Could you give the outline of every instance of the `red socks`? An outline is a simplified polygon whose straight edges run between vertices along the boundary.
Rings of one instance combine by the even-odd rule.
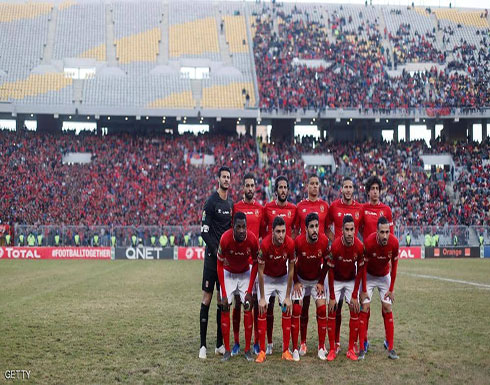
[[[274,320],[274,305],[268,304],[267,313],[267,339],[268,343],[272,343],[273,328]]]
[[[267,327],[267,319],[265,314],[261,315],[258,315],[258,330],[259,336],[260,350],[264,352],[266,351],[265,342],[266,333]]]
[[[350,350],[354,348],[354,345],[358,338],[359,328],[359,314],[355,313],[352,311],[350,311],[349,332],[349,342],[348,349]]]
[[[289,349],[289,345],[291,334],[291,315],[287,315],[287,314],[283,312],[282,315],[282,320],[283,340],[283,352],[287,351]]]
[[[298,340],[300,324],[300,319],[302,308],[300,304],[296,303],[294,304],[293,305],[293,311],[291,327],[293,351],[297,349],[298,349]]]
[[[226,351],[230,351],[230,340],[229,336],[230,328],[230,313],[228,312],[224,312],[224,310],[221,314],[221,328],[225,347]]]
[[[329,341],[330,349],[335,351],[335,343],[336,323],[336,313],[334,312],[330,312],[332,313],[328,313],[327,326],[328,337]]]
[[[319,348],[323,348],[325,345],[325,340],[327,329],[327,324],[326,305],[323,305],[317,308],[317,316]]]
[[[307,330],[309,318],[309,309],[311,296],[305,296],[303,299],[303,304],[302,309],[300,326],[301,338],[301,343],[306,343],[307,335]]]
[[[245,352],[250,350],[250,346],[252,333],[253,319],[252,311],[244,311],[244,319],[245,339]]]
[[[367,340],[367,326],[369,317],[369,313],[361,311],[359,314],[359,335],[360,349],[364,349],[364,341]]]
[[[384,322],[386,337],[388,344],[388,350],[393,350],[394,340],[394,327],[393,316],[392,312],[388,312],[390,313],[383,313]]]
[[[233,310],[232,321],[233,319],[233,326],[234,342],[239,345],[239,335],[240,325],[241,311],[241,307],[234,307]]]

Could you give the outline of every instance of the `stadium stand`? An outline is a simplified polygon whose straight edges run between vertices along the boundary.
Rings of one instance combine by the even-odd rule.
[[[163,13],[163,4],[156,2],[130,2],[122,1],[113,3],[113,14],[114,30],[116,49],[116,56],[120,64],[136,62],[155,62],[159,53],[159,43],[161,39],[161,30],[160,25]]]
[[[196,2],[191,8],[185,3],[177,3],[170,3],[169,49],[169,55],[171,58],[188,57],[195,57],[206,58],[217,61],[220,60],[218,38],[218,26],[216,22],[216,12],[210,3],[206,3]]]
[[[115,135],[107,137],[62,135],[50,136],[33,133],[12,133],[0,132],[0,151],[3,160],[1,170],[4,180],[1,186],[1,193],[5,198],[0,203],[2,221],[33,225],[37,223],[49,224],[122,225],[135,224],[158,225],[198,225],[202,201],[214,187],[214,174],[219,164],[226,161],[232,168],[233,199],[240,199],[239,187],[242,174],[252,170],[259,178],[259,200],[263,202],[270,198],[274,178],[281,174],[290,176],[291,200],[296,203],[304,197],[304,181],[310,169],[305,169],[300,155],[306,153],[332,153],[338,168],[334,172],[321,168],[314,169],[321,177],[323,198],[330,202],[338,197],[342,178],[346,175],[352,176],[356,185],[361,186],[370,175],[379,175],[385,186],[383,201],[393,207],[394,220],[405,225],[451,225],[464,224],[483,225],[490,220],[488,194],[489,166],[482,166],[482,160],[489,158],[490,142],[467,145],[475,156],[461,150],[463,145],[449,146],[435,141],[431,150],[421,141],[394,144],[370,142],[358,143],[344,143],[317,142],[305,140],[301,143],[279,142],[268,144],[263,143],[258,155],[254,139],[217,136],[171,136],[155,137]],[[448,151],[463,170],[453,185],[459,200],[452,202],[446,187],[450,180],[449,172],[443,170],[425,171],[419,154]],[[61,163],[61,156],[67,152],[92,152],[92,162],[88,165],[69,165]],[[190,166],[189,159],[194,155],[213,154],[217,163],[211,168]],[[356,193],[356,200],[366,201],[362,187]],[[35,158],[27,154],[38,154]]]
[[[103,3],[91,3],[87,4],[75,3],[69,3],[58,7],[58,12],[56,20],[56,34],[54,44],[53,58],[59,60],[66,58],[73,58],[77,57],[86,58],[93,58],[99,61],[106,61],[106,34],[105,9]]]

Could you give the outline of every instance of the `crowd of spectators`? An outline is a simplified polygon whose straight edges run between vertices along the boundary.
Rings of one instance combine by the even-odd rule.
[[[422,108],[460,108],[467,111],[490,107],[489,39],[482,34],[479,49],[463,41],[448,55],[453,48],[442,50],[437,46],[435,31],[423,33],[411,31],[412,25],[402,23],[397,34],[385,36],[393,45],[395,63],[418,62],[438,63],[445,66],[417,72],[400,71],[389,74],[391,67],[391,54],[383,43],[378,20],[369,20],[360,13],[360,24],[355,26],[339,12],[329,13],[326,22],[311,19],[307,14],[287,14],[278,6],[269,6],[264,4],[262,12],[253,15],[254,50],[261,109],[269,112],[276,111],[295,112],[299,110],[312,110],[319,111],[330,108],[353,108],[362,111],[379,111],[410,110]],[[312,59],[318,62],[314,65],[303,61]]]
[[[199,224],[201,211],[205,200],[216,186],[216,171],[221,164],[228,164],[232,170],[232,183],[231,196],[234,201],[241,199],[241,179],[245,172],[252,171],[257,177],[257,200],[264,204],[273,197],[272,184],[278,175],[287,175],[290,181],[290,200],[295,204],[305,197],[307,174],[313,171],[319,175],[322,183],[322,198],[329,202],[339,198],[342,178],[347,175],[352,176],[357,187],[355,198],[362,203],[367,199],[363,186],[369,175],[377,174],[384,183],[383,201],[392,207],[395,221],[409,226],[428,225],[483,225],[490,222],[490,198],[488,193],[490,144],[488,140],[480,144],[434,142],[430,150],[423,141],[392,143],[365,142],[361,143],[336,143],[305,138],[291,142],[260,143],[258,153],[256,141],[248,137],[196,136],[191,135],[150,137],[123,135],[96,136],[50,135],[31,133],[23,134],[0,132],[0,195],[0,219],[4,222],[30,225],[123,226],[183,226],[184,230],[190,226]],[[445,187],[454,177],[453,169],[439,169],[425,170],[420,154],[433,152],[452,154],[456,167],[453,200]],[[300,156],[304,153],[331,153],[337,166],[335,171],[328,167],[306,168]],[[69,152],[90,152],[93,160],[88,164],[63,164],[62,157]],[[193,166],[189,159],[197,154],[214,155],[216,162],[213,166]],[[152,231],[144,230],[147,238]]]

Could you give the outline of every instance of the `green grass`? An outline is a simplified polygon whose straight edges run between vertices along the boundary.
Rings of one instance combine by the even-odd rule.
[[[309,354],[298,363],[282,362],[278,350],[262,365],[246,362],[243,356],[233,357],[229,363],[222,363],[213,354],[204,362],[197,358],[199,346],[199,313],[202,262],[146,261],[18,261],[1,260],[0,269],[0,383],[7,383],[2,374],[8,369],[22,369],[31,370],[29,383],[50,384],[159,384],[163,383],[250,384],[394,383],[407,384],[488,384],[490,376],[490,356],[487,351],[490,340],[490,309],[488,302],[490,290],[473,286],[413,277],[402,272],[426,274],[490,284],[490,260],[429,260],[400,262],[394,310],[395,324],[395,346],[401,360],[389,361],[382,346],[384,331],[378,297],[373,302],[369,333],[372,348],[364,362],[348,362],[343,353],[332,363],[321,362],[316,357],[316,322],[311,305],[308,344]],[[216,329],[214,298],[208,333],[208,348],[214,347]],[[277,306],[274,337],[275,347],[281,347],[279,308]],[[345,309],[341,341],[344,354],[347,341],[348,313]]]

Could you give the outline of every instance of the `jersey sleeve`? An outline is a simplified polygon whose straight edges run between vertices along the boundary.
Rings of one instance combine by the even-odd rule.
[[[201,235],[209,250],[212,255],[215,255],[217,251],[218,245],[214,243],[210,234],[210,228],[214,211],[214,205],[211,196],[206,202],[202,213],[201,224]]]

